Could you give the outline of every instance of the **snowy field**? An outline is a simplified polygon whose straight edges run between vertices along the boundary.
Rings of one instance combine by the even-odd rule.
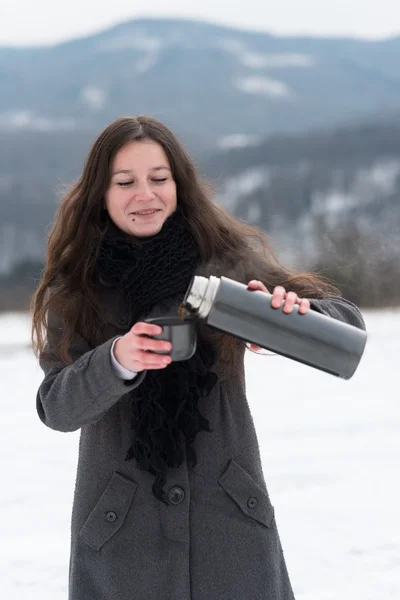
[[[350,381],[343,381],[281,357],[247,354],[248,396],[259,438],[265,476],[275,511],[287,562],[297,600],[400,600],[400,485],[399,478],[400,456],[400,311],[364,312],[369,334],[367,348],[358,370]],[[4,600],[66,600],[69,553],[69,524],[75,476],[79,432],[59,433],[46,428],[36,415],[35,396],[43,374],[28,346],[29,324],[28,315],[0,315],[0,360],[1,406],[0,412],[1,506],[0,591]]]

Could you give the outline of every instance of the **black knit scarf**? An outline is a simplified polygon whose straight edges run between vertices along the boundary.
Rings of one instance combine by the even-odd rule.
[[[198,339],[197,351],[190,360],[172,363],[164,369],[148,371],[139,387],[131,392],[133,441],[124,460],[136,459],[138,466],[156,476],[152,487],[153,493],[158,499],[168,504],[164,489],[168,468],[179,467],[186,459],[190,469],[197,464],[196,454],[191,445],[200,431],[212,432],[207,421],[199,411],[199,400],[207,396],[218,380],[217,375],[210,370],[215,361],[215,350],[207,340]],[[167,304],[169,299],[183,298],[200,259],[197,244],[183,223],[178,213],[174,213],[166,221],[158,234],[139,243],[110,223],[104,234],[97,263],[97,272],[110,284],[121,289],[131,307],[132,321],[131,326],[149,313],[153,306]]]

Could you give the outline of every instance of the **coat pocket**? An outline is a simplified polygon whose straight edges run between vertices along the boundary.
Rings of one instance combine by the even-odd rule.
[[[128,479],[115,471],[105,490],[80,530],[79,534],[87,544],[97,551],[122,527],[130,507],[138,485],[135,481]]]
[[[274,519],[274,509],[270,501],[267,491],[260,487],[248,473],[237,463],[232,458],[226,470],[218,481],[227,494],[231,497],[241,510],[249,517],[268,527],[271,527]]]

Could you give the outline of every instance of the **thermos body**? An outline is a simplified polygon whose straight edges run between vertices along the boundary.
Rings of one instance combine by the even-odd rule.
[[[194,276],[183,302],[184,309],[195,314],[209,326],[284,356],[344,379],[350,379],[357,368],[366,345],[367,335],[365,331],[312,310],[304,315],[298,313],[298,304],[291,314],[286,314],[280,309],[271,308],[271,295],[258,291],[252,291],[239,282],[226,278]]]

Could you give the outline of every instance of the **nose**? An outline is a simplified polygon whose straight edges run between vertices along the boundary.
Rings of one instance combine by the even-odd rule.
[[[154,195],[147,182],[144,182],[140,183],[140,181],[137,185],[134,195],[134,199],[140,202],[142,202],[151,201],[154,197]]]

